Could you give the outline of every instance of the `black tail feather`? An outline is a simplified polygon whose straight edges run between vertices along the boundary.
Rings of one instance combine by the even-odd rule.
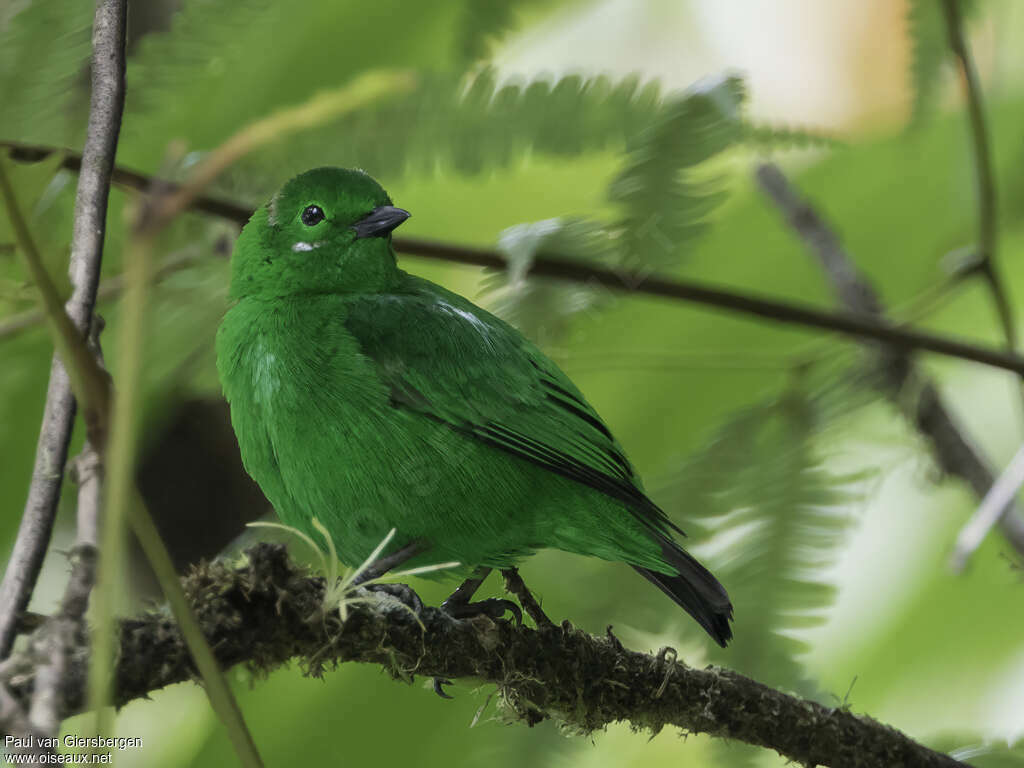
[[[720,646],[725,647],[732,636],[730,624],[733,609],[729,598],[724,588],[713,575],[696,560],[665,536],[661,541],[663,554],[667,562],[677,570],[677,575],[666,574],[635,566],[635,570],[656,586],[691,615]]]

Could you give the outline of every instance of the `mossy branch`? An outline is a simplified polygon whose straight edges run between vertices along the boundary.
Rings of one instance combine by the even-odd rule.
[[[242,663],[262,674],[295,659],[314,677],[342,662],[380,664],[396,679],[412,682],[415,677],[473,678],[498,686],[501,701],[511,717],[530,726],[550,718],[577,732],[590,733],[618,720],[654,733],[667,726],[760,745],[801,764],[849,767],[899,765],[909,768],[964,765],[946,755],[929,750],[896,730],[844,708],[830,708],[770,688],[743,676],[721,668],[695,669],[673,659],[670,653],[650,655],[628,650],[609,632],[600,638],[563,623],[537,630],[482,618],[457,622],[439,609],[425,608],[418,620],[406,610],[385,604],[353,604],[343,625],[335,612],[321,612],[325,583],[292,563],[282,545],[262,544],[247,550],[245,565],[205,564],[194,568],[182,584],[219,662],[226,667]],[[180,629],[166,613],[152,612],[120,622],[114,701],[121,705],[170,684],[197,678]],[[85,668],[69,668],[64,689],[64,714],[71,715],[85,706]],[[31,696],[32,679],[27,675],[9,685],[15,697]],[[424,706],[444,706],[425,694]]]

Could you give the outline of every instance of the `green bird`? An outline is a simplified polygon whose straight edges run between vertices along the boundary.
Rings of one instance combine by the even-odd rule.
[[[503,613],[509,601],[469,601],[489,569],[508,569],[539,548],[550,548],[627,563],[689,613],[723,647],[731,637],[732,604],[720,582],[672,539],[679,530],[643,492],[641,481],[614,436],[569,378],[517,330],[463,297],[398,268],[390,233],[408,217],[374,179],[361,171],[319,167],[295,177],[253,214],[238,238],[232,258],[231,300],[217,335],[217,365],[246,470],[256,480],[284,523],[315,536],[314,517],[329,531],[342,563],[361,563],[393,527],[397,533],[376,572],[403,563],[416,566],[458,561],[466,581],[443,606],[456,617],[478,611]]]

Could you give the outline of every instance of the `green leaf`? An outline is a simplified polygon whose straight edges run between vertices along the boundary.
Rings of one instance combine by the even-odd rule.
[[[550,91],[535,83],[525,90],[526,114],[535,114],[553,129],[535,131],[536,149],[554,154],[578,154],[617,135],[625,135],[627,144],[625,167],[610,184],[609,197],[622,212],[613,226],[578,220],[565,221],[551,220],[513,227],[503,233],[498,247],[509,256],[510,274],[499,301],[498,310],[535,340],[564,336],[570,318],[579,311],[601,309],[601,293],[589,287],[568,287],[558,282],[521,278],[535,255],[542,252],[620,267],[635,273],[674,267],[683,248],[695,241],[707,225],[709,215],[725,196],[716,183],[700,177],[695,168],[740,141],[745,131],[741,111],[744,94],[742,82],[733,77],[707,82],[659,104],[656,90],[646,87],[637,94],[635,81],[627,81],[614,88],[604,78],[589,82],[573,76],[559,81]],[[640,128],[610,115],[628,115],[654,108],[649,124]],[[558,126],[595,126],[593,134]],[[615,111],[603,110],[595,114],[594,105],[613,104]],[[501,281],[490,280],[484,288],[494,291]]]
[[[673,495],[686,505],[688,520],[701,521],[715,532],[715,540],[728,541],[727,552],[712,569],[734,596],[735,613],[742,626],[728,652],[728,665],[769,683],[795,689],[808,696],[821,696],[815,684],[807,679],[798,658],[804,646],[784,632],[818,623],[835,597],[834,587],[820,578],[820,569],[834,560],[852,521],[848,510],[858,496],[856,487],[863,475],[838,475],[826,469],[815,439],[833,416],[839,394],[799,384],[777,396],[743,410],[721,427],[706,445],[681,466],[671,483]],[[687,530],[697,543],[708,535],[706,530]]]
[[[742,106],[745,96],[744,84],[737,76],[701,83],[682,95],[667,101],[652,123],[630,141],[624,166],[609,188],[609,199],[622,209],[623,256],[627,264],[637,263],[662,268],[676,263],[682,250],[704,232],[709,214],[725,198],[718,183],[701,178],[692,172],[694,168],[738,142],[743,136]]]
[[[745,143],[760,150],[826,149],[831,150],[844,146],[844,142],[839,138],[824,131],[808,127],[783,126],[754,123],[747,123]]]
[[[303,142],[270,149],[240,165],[232,183],[234,189],[245,189],[249,199],[257,191],[256,200],[272,193],[282,178],[304,168],[319,165],[357,166],[380,178],[406,173],[432,174],[446,168],[468,176],[510,166],[535,152],[555,157],[574,157],[611,148],[620,150],[654,120],[661,108],[658,86],[631,77],[615,82],[604,76],[588,79],[575,75],[553,82],[548,78],[499,85],[496,72],[486,68],[468,79],[457,73],[422,73],[416,90],[304,135]]]
[[[466,0],[458,36],[458,45],[464,62],[469,63],[485,58],[491,51],[495,43],[516,27],[519,12],[526,7],[540,4],[535,0],[505,0],[501,3],[490,0]]]

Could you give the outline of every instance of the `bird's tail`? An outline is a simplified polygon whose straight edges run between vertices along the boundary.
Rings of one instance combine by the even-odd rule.
[[[726,590],[706,568],[669,538],[659,536],[663,559],[676,570],[676,575],[661,573],[643,567],[633,566],[635,570],[661,590],[695,619],[720,646],[724,647],[733,636],[729,623],[732,618],[732,605]]]

